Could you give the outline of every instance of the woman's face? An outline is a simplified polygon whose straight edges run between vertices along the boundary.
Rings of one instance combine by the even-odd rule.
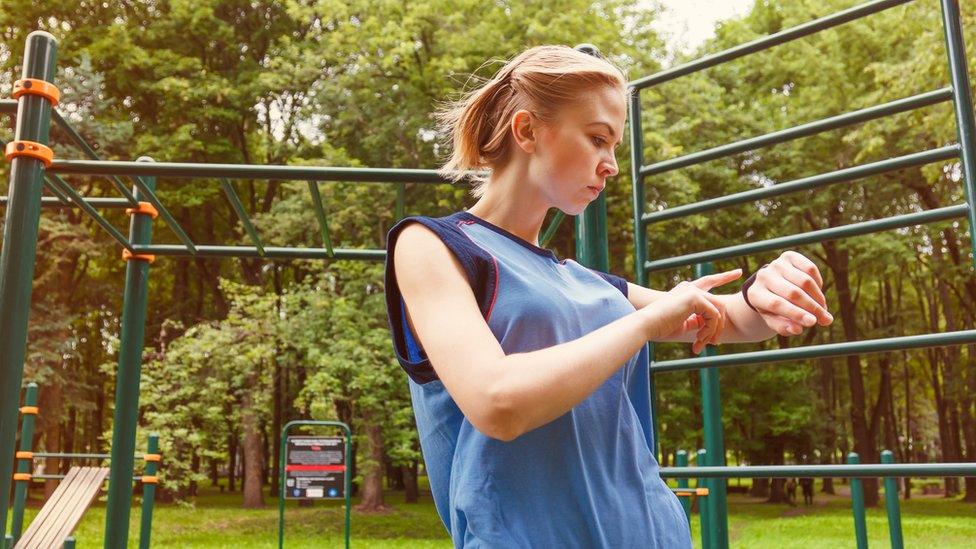
[[[601,86],[583,94],[579,99],[563,107],[554,121],[539,128],[537,144],[530,161],[530,180],[539,185],[539,191],[551,205],[570,215],[577,215],[604,190],[606,179],[619,173],[614,151],[621,141],[627,114],[625,96],[620,88]]]

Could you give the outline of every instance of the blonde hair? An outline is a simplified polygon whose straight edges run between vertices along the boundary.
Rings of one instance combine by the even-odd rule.
[[[545,45],[528,49],[507,62],[495,75],[480,87],[464,95],[460,100],[450,103],[437,114],[443,134],[449,134],[452,146],[450,156],[440,170],[442,176],[455,182],[465,177],[468,170],[489,170],[505,162],[512,138],[509,126],[512,117],[518,110],[529,110],[544,122],[554,121],[558,108],[576,99],[584,92],[600,86],[620,87],[623,93],[626,88],[626,79],[620,70],[604,58],[588,54],[565,46]],[[479,198],[485,193],[488,176],[476,175],[472,195]]]

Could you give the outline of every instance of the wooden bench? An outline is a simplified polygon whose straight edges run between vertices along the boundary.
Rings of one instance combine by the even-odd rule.
[[[109,468],[99,467],[72,467],[19,540],[13,549],[48,549],[61,547],[77,525],[85,511],[97,495],[109,473]]]

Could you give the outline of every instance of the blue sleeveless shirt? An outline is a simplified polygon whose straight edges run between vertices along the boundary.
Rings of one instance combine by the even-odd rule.
[[[417,221],[435,232],[461,263],[484,318],[506,354],[535,351],[577,339],[636,310],[627,299],[626,280],[586,268],[571,260],[560,260],[550,251],[536,246],[480,218],[463,211],[443,218],[407,217],[390,230],[387,241],[386,298],[395,353],[408,378],[421,447],[436,507],[456,547],[613,547],[691,547],[689,525],[678,500],[659,476],[659,467],[652,453],[647,347],[627,360],[601,387],[563,416],[507,442],[486,436],[472,426],[449,395],[408,326],[392,260],[399,232],[408,224]]]

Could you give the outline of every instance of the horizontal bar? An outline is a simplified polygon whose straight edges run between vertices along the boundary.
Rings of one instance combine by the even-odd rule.
[[[287,180],[341,181],[387,183],[452,183],[438,174],[437,170],[328,167],[231,164],[207,164],[152,162],[64,160],[56,159],[48,171],[64,174],[109,175],[130,175],[178,178],[210,178]]]
[[[935,209],[824,229],[756,242],[725,247],[661,260],[645,262],[645,270],[649,272],[736,257],[767,251],[854,236],[957,218],[967,216],[968,204],[960,204]]]
[[[258,251],[259,255],[264,256],[264,247],[262,242],[243,205],[239,199],[232,183],[225,178],[221,178],[220,183],[226,195],[243,226],[246,232],[252,241]]]
[[[125,248],[131,251],[131,246],[127,238],[113,225],[100,214],[93,206],[89,204],[66,182],[55,174],[45,173],[44,176],[47,181],[51,183],[52,187],[57,188],[64,194],[78,207],[84,211],[115,240]]]
[[[185,246],[156,244],[156,245],[133,245],[134,253],[162,256],[224,257],[262,257],[258,252],[257,248],[252,246],[228,246],[198,245],[196,254],[190,253]],[[332,259],[327,248],[276,247],[266,246],[264,257],[268,259]],[[334,249],[334,259],[376,260],[381,261],[386,258],[386,251],[381,249]]]
[[[976,463],[944,463],[940,464],[922,463],[907,463],[901,464],[818,465],[747,466],[664,467],[658,469],[662,478],[784,478],[791,477],[846,478],[869,477],[909,477],[976,476]]]
[[[787,29],[717,53],[705,56],[697,60],[630,82],[629,86],[638,89],[650,87],[729,61],[754,53],[870,15],[912,1],[910,0],[882,0],[864,4]]]
[[[31,480],[41,481],[54,480],[63,480],[67,475],[55,474],[31,474]],[[135,476],[132,481],[137,483],[142,481],[142,476]],[[105,480],[108,481],[107,477]]]
[[[956,144],[948,146],[843,169],[827,173],[724,196],[644,214],[641,219],[643,223],[648,224],[706,212],[726,207],[791,193],[823,187],[832,184],[851,181],[888,172],[959,157],[961,148]]]
[[[145,199],[155,207],[159,215],[192,255],[196,253],[196,246],[177,221],[159,199],[153,190],[138,177],[134,177],[133,181],[140,191]],[[151,162],[137,162],[134,164],[143,165],[151,165],[155,163]]]
[[[655,373],[691,370],[716,367],[755,365],[807,359],[843,356],[955,345],[976,344],[976,330],[967,330],[936,334],[927,334],[817,345],[783,349],[768,350],[655,362],[651,362],[651,370]]]
[[[84,198],[84,202],[96,208],[111,208],[118,209],[131,207],[130,203],[124,199],[114,198]],[[72,202],[64,203],[59,199],[52,197],[42,197],[42,207],[49,208],[76,208],[80,206]],[[5,206],[8,200],[8,196],[0,196],[0,207]]]
[[[77,133],[74,129],[62,116],[57,110],[52,109],[52,115],[55,122],[60,128],[64,130],[70,139],[92,160],[100,160],[100,158],[94,150],[88,144],[81,135]],[[136,198],[120,179],[114,176],[109,179],[116,188],[129,202],[131,206],[135,206],[137,202]]]
[[[951,100],[953,95],[950,86],[940,89],[851,112],[811,122],[797,126],[674,158],[641,167],[639,174],[645,177],[649,175],[658,174],[771,145],[776,144],[859,123]]]
[[[52,459],[50,458],[69,459],[111,459],[111,454],[103,453],[68,453],[46,452],[33,452],[33,457],[36,458]]]
[[[16,113],[17,107],[17,100],[8,99],[0,100],[0,114],[12,114]]]

